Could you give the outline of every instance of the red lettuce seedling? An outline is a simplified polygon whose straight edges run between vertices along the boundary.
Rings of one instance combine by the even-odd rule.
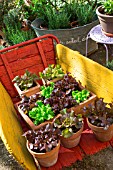
[[[49,123],[47,124],[36,131],[32,130],[30,130],[24,133],[23,136],[27,137],[26,138],[29,142],[29,146],[32,151],[39,153],[45,153],[50,151],[57,146],[58,142],[59,142],[59,138],[58,135],[59,131],[58,128],[54,128],[52,124]]]

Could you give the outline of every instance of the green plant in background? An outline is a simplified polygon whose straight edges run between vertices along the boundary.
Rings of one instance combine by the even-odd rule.
[[[60,29],[64,28],[63,29],[71,27],[70,26],[69,22],[70,20],[70,15],[69,15],[63,11],[62,12],[58,12],[56,11],[51,7],[49,8],[47,8],[46,11],[46,15],[48,23],[48,28],[51,29],[57,29],[62,28]]]
[[[20,43],[31,39],[35,37],[35,34],[33,30],[23,31],[21,30],[21,26],[20,9],[16,10],[18,9],[12,9],[14,10],[10,10],[7,15],[4,16],[4,21],[3,21],[5,26],[3,30],[4,34],[5,34],[6,40],[10,46],[11,45],[12,45]]]
[[[76,9],[76,13],[78,20],[79,25],[83,25],[93,22],[95,19],[96,21],[97,16],[96,15],[96,9],[97,8],[93,9],[93,4],[92,6],[87,3],[78,3]]]
[[[102,1],[102,6],[104,10],[105,13],[109,15],[113,15],[113,0],[106,0]]]
[[[89,23],[97,19],[96,12],[96,10],[97,4],[95,4],[95,0],[94,2],[93,0],[91,4],[89,0],[88,2],[86,1],[81,1],[75,0],[68,4],[65,4],[63,8],[66,14],[67,13],[69,17],[70,15],[70,20],[69,20],[70,22],[77,21],[78,21],[78,25],[84,25]]]
[[[10,29],[4,30],[5,36],[6,34],[6,39],[10,45],[11,45],[20,44],[18,43],[24,42],[31,39],[35,38],[35,34],[34,34],[33,30],[23,31],[19,29],[16,27],[15,28],[17,29],[12,29],[14,28]]]
[[[65,109],[63,109],[60,113],[60,115],[59,115],[55,118],[53,122],[54,122],[54,126],[59,128],[60,132],[60,133],[63,137],[67,138],[73,135],[73,133],[75,133],[82,127],[83,123],[83,119],[81,114],[75,115],[74,111],[73,110],[69,111],[68,111]]]
[[[38,79],[38,76],[34,73],[32,73],[27,70],[26,70],[24,74],[25,75],[17,76],[11,81],[16,83],[17,83],[17,84],[23,92],[24,89],[25,90],[26,90],[33,86],[34,85],[34,81]]]
[[[112,61],[108,61],[106,65],[107,68],[113,71],[113,59]]]
[[[50,29],[56,29],[71,28],[71,27],[70,23],[77,20],[79,25],[83,25],[91,22],[96,19],[96,14],[95,10],[98,4],[98,0],[64,0],[53,1],[47,0],[32,0],[32,2],[29,7],[24,5],[23,15],[24,13],[25,18],[29,19],[32,21],[37,18],[42,18],[47,26],[49,30]]]
[[[86,100],[88,100],[86,99],[90,96],[90,92],[88,90],[84,89],[81,91],[77,91],[79,90],[73,91],[72,92],[72,97],[77,101],[75,102],[80,103]]]
[[[69,28],[70,26],[70,22],[77,20],[80,22],[80,25],[85,24],[94,20],[95,16],[95,9],[100,1],[100,0],[57,0],[31,0],[31,2],[29,6],[26,6],[24,0],[18,0],[14,1],[8,0],[1,0],[4,2],[0,2],[0,9],[1,22],[3,22],[5,14],[6,15],[8,15],[8,12],[13,9],[13,10],[18,11],[19,9],[19,19],[25,18],[31,21],[32,21],[36,18],[40,18],[44,19],[45,22],[48,23],[48,28],[50,29],[65,28]],[[63,24],[64,26],[64,27],[62,26]],[[92,8],[92,12],[91,10]]]
[[[35,103],[37,103],[37,107],[32,108],[31,112],[30,110],[28,114],[30,118],[32,118],[35,125],[37,125],[44,122],[45,120],[49,120],[53,118],[55,116],[53,111],[52,110],[52,109],[49,104],[44,105],[41,100],[39,100]]]
[[[3,26],[3,22],[4,16],[5,15],[10,11],[8,10],[12,9],[16,8],[18,0],[14,1],[16,0],[1,0],[0,3],[0,26],[4,27]]]

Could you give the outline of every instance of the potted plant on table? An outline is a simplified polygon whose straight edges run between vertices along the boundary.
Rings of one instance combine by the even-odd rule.
[[[14,85],[16,89],[21,97],[25,95],[28,96],[29,96],[36,93],[40,91],[40,86],[38,82],[36,81],[38,78],[38,76],[34,73],[32,73],[27,70],[26,70],[24,74],[25,75],[17,76],[11,81],[14,82]]]
[[[101,6],[99,6],[96,10],[97,15],[100,22],[100,24],[102,28],[103,33],[107,36],[112,37],[113,37],[113,26],[112,28],[113,22],[113,1],[111,0],[107,0],[103,1]]]
[[[24,133],[23,136],[25,136],[27,140],[27,148],[29,152],[30,152],[34,159],[37,165],[37,160],[41,166],[48,167],[52,166],[57,162],[59,149],[60,145],[60,141],[58,135],[58,128],[54,128],[52,123],[44,123],[46,124],[40,127],[40,128],[35,131],[34,130],[30,130]]]
[[[88,126],[90,127],[95,135],[95,136],[98,140],[102,142],[109,141],[113,136],[113,103],[105,103],[103,100],[103,98],[98,98],[95,102],[93,106],[91,105],[88,106],[90,107],[84,107],[84,112],[86,113]]]
[[[54,126],[59,128],[60,132],[60,140],[62,145],[67,148],[71,148],[77,146],[79,142],[81,137],[81,132],[82,134],[84,124],[83,121],[82,114],[78,114],[77,116],[73,110],[69,111],[65,109],[63,109],[57,117],[53,120]]]

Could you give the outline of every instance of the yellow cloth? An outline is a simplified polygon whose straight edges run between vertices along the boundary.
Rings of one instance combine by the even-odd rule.
[[[95,62],[80,54],[79,52],[75,51],[72,50],[60,44],[59,44],[57,45],[56,46],[56,51],[58,59],[59,64],[61,64],[62,68],[66,71],[71,72],[74,77],[81,82],[83,86],[84,86],[94,93],[99,97],[103,97],[107,103],[113,101],[113,71],[110,70]]]
[[[20,123],[19,123],[17,115],[10,97],[1,83],[0,84],[0,136],[10,154],[12,154],[14,157],[25,169],[30,170],[36,170],[36,168],[32,157],[28,151],[26,147],[26,141],[24,137],[22,137],[23,132],[22,131]]]

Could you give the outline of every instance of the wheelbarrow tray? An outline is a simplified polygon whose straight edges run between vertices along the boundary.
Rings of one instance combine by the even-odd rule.
[[[24,137],[22,137],[23,131],[20,123],[18,119],[17,113],[14,107],[14,103],[20,100],[16,91],[12,83],[12,79],[13,79],[15,75],[22,74],[26,70],[24,69],[29,69],[34,72],[38,74],[38,72],[43,70],[49,63],[51,64],[56,63],[56,56],[57,60],[61,65],[65,72],[70,72],[77,80],[81,82],[84,87],[91,91],[99,97],[103,97],[106,102],[111,102],[113,98],[113,72],[97,63],[85,57],[78,52],[70,49],[61,44],[57,44],[59,41],[54,37],[57,43],[53,43],[53,39],[50,35],[46,35],[36,39],[32,40],[7,48],[0,51],[0,81],[1,79],[0,86],[0,135],[7,149],[14,157],[25,169],[32,170],[36,170],[36,167],[32,157],[29,153],[26,148],[26,141]],[[91,139],[89,141],[90,135],[87,136],[88,131],[84,131],[79,146],[78,146],[70,151],[65,149],[61,147],[58,161],[56,165],[50,168],[54,169],[60,169],[64,166],[68,166],[75,162],[76,160],[80,160],[84,157],[84,153],[89,154],[93,154],[106,147],[110,144],[108,142],[103,144],[98,142],[91,136]],[[42,58],[44,53],[46,57]],[[92,142],[95,142],[94,148]],[[47,58],[46,61],[42,59]]]

